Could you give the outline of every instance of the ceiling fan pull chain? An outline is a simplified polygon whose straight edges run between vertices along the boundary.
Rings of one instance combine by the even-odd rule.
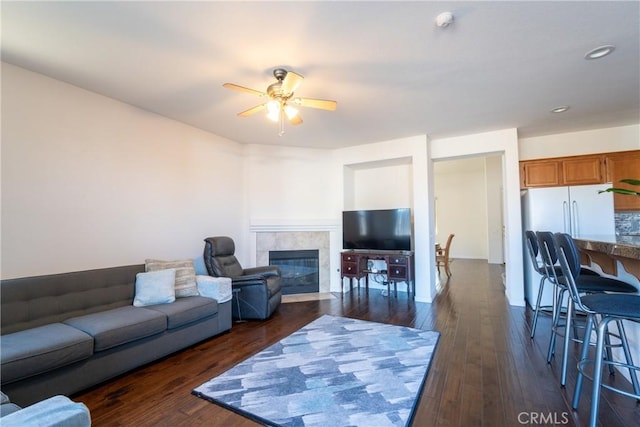
[[[285,132],[284,127],[284,117],[285,113],[282,104],[281,105],[279,117],[280,121],[279,126],[279,131],[278,136],[283,136]]]

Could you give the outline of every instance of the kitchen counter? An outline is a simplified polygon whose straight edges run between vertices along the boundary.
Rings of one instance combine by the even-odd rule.
[[[626,271],[640,280],[640,236],[632,235],[625,236],[607,235],[585,235],[578,237],[574,237],[576,244],[580,250],[583,264],[589,265],[592,262],[600,266],[605,273],[618,276],[618,269],[617,262],[621,263]]]
[[[574,239],[579,248],[633,259],[640,260],[640,236],[627,236],[605,235],[584,235],[586,236],[575,237]]]

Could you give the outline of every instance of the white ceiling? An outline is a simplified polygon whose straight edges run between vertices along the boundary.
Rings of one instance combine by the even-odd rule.
[[[2,2],[2,60],[59,79],[242,143],[334,148],[424,134],[436,138],[518,127],[520,137],[640,123],[640,1],[577,2],[435,2],[405,1],[347,2],[325,1],[303,2]],[[281,66],[306,76],[295,96],[338,100],[336,112],[303,108],[303,125],[286,128],[286,134],[279,138],[276,125],[261,114],[242,119],[235,114],[262,102],[261,98],[221,87],[226,81],[263,91],[273,81],[272,70]],[[584,60],[585,52],[605,44],[616,45],[614,53],[599,60]],[[435,26],[436,15],[449,10],[456,16],[453,24],[445,29]],[[569,112],[551,115],[550,108],[569,104]]]

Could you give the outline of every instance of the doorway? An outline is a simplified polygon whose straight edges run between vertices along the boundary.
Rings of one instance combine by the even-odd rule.
[[[473,156],[461,158],[440,160],[433,163],[435,219],[435,241],[443,244],[450,232],[456,235],[450,254],[451,258],[478,259],[485,259],[491,264],[503,264],[505,259],[504,248],[504,218],[502,154],[482,156]]]

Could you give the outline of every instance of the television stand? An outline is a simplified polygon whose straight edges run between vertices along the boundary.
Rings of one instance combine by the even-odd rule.
[[[383,251],[365,250],[361,251],[353,250],[350,250],[341,252],[341,279],[349,278],[350,289],[353,290],[353,279],[356,279],[359,288],[360,285],[360,279],[364,277],[367,291],[369,287],[369,274],[382,274],[387,276],[387,289],[390,293],[390,284],[394,285],[395,296],[397,297],[397,282],[405,282],[409,293],[415,300],[415,294],[414,253],[410,251]],[[368,270],[368,260],[383,260],[386,264],[386,270],[378,271],[375,272]]]

